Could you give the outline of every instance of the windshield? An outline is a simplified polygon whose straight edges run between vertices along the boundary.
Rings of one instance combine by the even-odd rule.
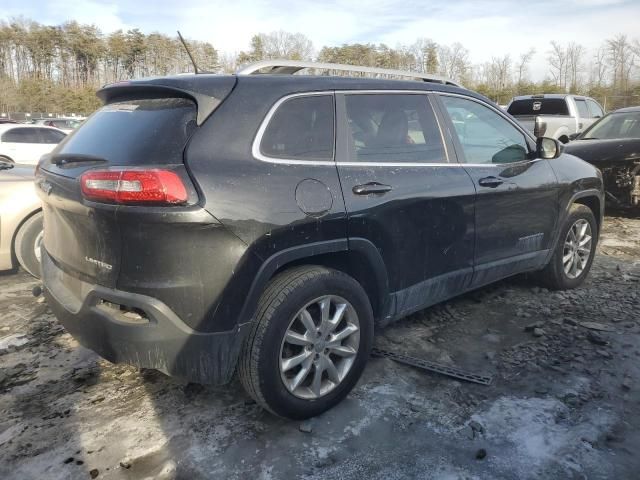
[[[640,138],[640,112],[630,112],[626,113],[613,113],[606,116],[594,124],[582,135],[581,139],[613,139],[636,138]]]

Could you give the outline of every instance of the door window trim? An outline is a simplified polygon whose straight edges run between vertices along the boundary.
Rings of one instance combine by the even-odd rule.
[[[334,91],[322,91],[320,92],[302,92],[287,95],[281,98],[272,106],[263,120],[259,128],[252,145],[252,154],[254,158],[269,163],[291,165],[316,165],[335,166],[335,152],[334,155],[334,160],[309,160],[299,159],[277,158],[268,156],[263,154],[260,147],[262,142],[263,137],[269,124],[279,107],[292,98],[296,98],[318,96],[331,96],[334,106],[334,153],[335,151],[335,136],[336,132],[335,117],[335,98]]]
[[[302,92],[285,95],[274,103],[263,120],[254,139],[252,146],[252,156],[258,160],[273,164],[288,165],[332,166],[361,167],[422,167],[447,166],[460,167],[464,165],[451,160],[452,156],[449,150],[449,145],[445,140],[443,126],[435,104],[430,96],[433,90],[369,89],[342,90],[332,90],[308,92]],[[260,151],[260,145],[265,132],[272,118],[279,107],[288,100],[292,98],[325,95],[332,95],[337,106],[334,110],[334,146],[337,152],[338,126],[339,122],[338,111],[338,95],[347,94],[416,94],[425,96],[434,114],[443,144],[448,162],[437,163],[417,162],[369,162],[337,161],[334,155],[334,160],[306,160],[268,157]]]
[[[446,114],[442,112],[443,105],[438,96],[443,95],[457,97],[476,102],[492,110],[516,128],[525,138],[529,146],[530,152],[534,151],[535,140],[531,134],[525,130],[514,120],[498,109],[487,103],[472,96],[462,94],[430,90],[398,89],[340,89],[332,90],[293,93],[283,96],[274,103],[262,121],[252,144],[252,155],[255,159],[268,163],[283,165],[338,166],[349,167],[439,167],[437,166],[480,168],[495,167],[504,167],[505,164],[473,164],[460,162],[458,152],[460,148],[457,137],[452,138],[454,152],[450,152],[451,144],[446,141],[444,127],[450,128],[450,120]],[[334,154],[334,160],[310,160],[279,158],[270,157],[263,154],[260,149],[262,138],[271,120],[278,108],[288,100],[293,98],[315,96],[331,95],[335,101],[334,116],[334,147],[337,155],[338,149],[339,102],[339,96],[347,94],[410,94],[425,95],[434,113],[445,151],[445,155],[448,161],[440,163],[416,162],[369,162],[337,161]],[[514,165],[541,160],[536,158],[508,164]]]

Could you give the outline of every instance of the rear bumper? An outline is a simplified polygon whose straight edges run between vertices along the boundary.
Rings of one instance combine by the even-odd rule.
[[[151,297],[108,288],[86,282],[68,274],[58,267],[43,248],[42,263],[46,299],[57,318],[77,341],[113,363],[128,363],[139,367],[156,369],[170,375],[194,382],[209,384],[221,384],[229,382],[235,369],[240,349],[248,324],[242,325],[229,332],[203,333],[191,329],[165,304]],[[149,319],[147,323],[131,323],[116,311],[100,305],[103,300],[109,302],[143,310]]]

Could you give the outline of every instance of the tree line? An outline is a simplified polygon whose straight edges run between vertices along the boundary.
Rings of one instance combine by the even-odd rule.
[[[633,103],[640,104],[640,40],[621,35],[606,40],[593,52],[577,42],[562,44],[552,40],[544,51],[532,48],[516,56],[508,55],[494,57],[489,61],[478,64],[472,63],[469,50],[460,43],[441,44],[427,38],[417,39],[412,45],[348,44],[340,46],[324,46],[317,50],[311,40],[302,34],[280,31],[253,35],[248,50],[235,53],[220,53],[211,43],[187,40],[200,69],[217,73],[232,72],[241,65],[265,59],[284,58],[369,66],[425,72],[452,78],[500,103],[505,103],[516,94],[569,92],[595,96],[610,109]],[[21,18],[0,22],[0,111],[90,112],[100,105],[93,92],[100,85],[125,79],[194,71],[190,60],[178,38],[159,33],[145,34],[136,29],[105,34],[95,25],[83,25],[73,21],[61,25],[51,26]],[[531,62],[536,54],[545,55],[548,71],[544,81],[532,82],[530,72]]]

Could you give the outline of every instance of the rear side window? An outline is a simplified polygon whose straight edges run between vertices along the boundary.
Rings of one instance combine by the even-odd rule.
[[[53,130],[47,129],[41,128],[43,129],[37,129],[40,134],[41,143],[48,144],[57,144],[61,142],[66,136],[66,135],[61,132]]]
[[[585,100],[581,100],[577,99],[575,100],[578,111],[578,113],[580,118],[591,118],[592,116],[588,108]]]
[[[273,158],[305,160],[332,160],[334,149],[334,108],[333,95],[314,95],[303,97],[295,97],[287,100],[278,107],[268,124],[261,141],[260,150],[263,155]]]
[[[347,117],[352,137],[351,147],[351,160],[363,162],[405,163],[438,163],[447,161],[437,121],[426,95],[414,94],[353,94],[345,96]]]
[[[35,128],[15,128],[5,132],[2,136],[2,142],[19,143],[32,143],[34,144],[41,143],[40,137],[38,133],[39,129]]]
[[[515,100],[508,106],[508,112],[512,115],[569,115],[567,104],[565,98],[532,98],[530,99],[525,99]]]
[[[604,113],[602,109],[595,101],[591,100],[587,100],[587,103],[592,117],[598,118],[602,117]]]
[[[171,164],[183,163],[183,151],[190,136],[196,127],[196,107],[193,101],[182,98],[156,98],[152,99],[129,100],[110,104],[103,107],[90,117],[60,148],[59,153],[88,154],[104,158],[114,165]]]

